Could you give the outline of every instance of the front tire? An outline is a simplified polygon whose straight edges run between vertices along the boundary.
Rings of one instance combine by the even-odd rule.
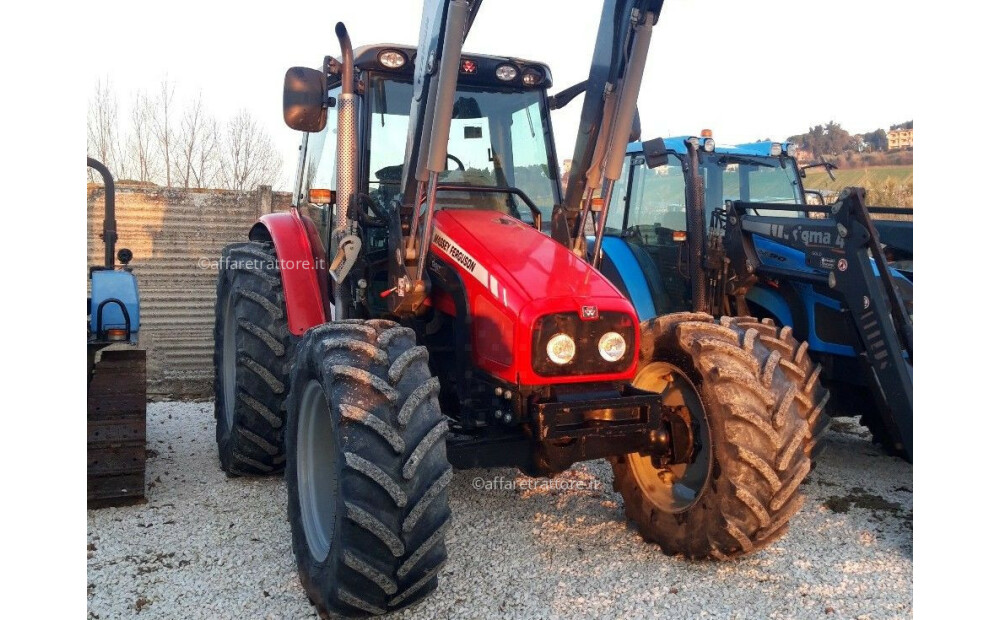
[[[771,351],[730,324],[717,324],[710,315],[685,313],[655,318],[643,324],[637,387],[662,393],[665,405],[676,406],[682,401],[694,422],[701,444],[691,465],[664,467],[636,453],[612,460],[616,488],[623,496],[626,514],[646,540],[660,544],[664,552],[692,557],[725,559],[752,553],[781,536],[804,501],[798,489],[811,467],[808,451],[812,439],[808,420],[790,406],[799,391],[796,381],[790,379],[782,365],[771,360]],[[791,395],[787,398],[775,398],[774,392]]]
[[[446,562],[445,536],[450,516],[446,490],[453,474],[446,457],[445,438],[448,428],[437,401],[439,383],[429,372],[427,348],[416,345],[414,332],[388,320],[330,322],[307,331],[298,350],[292,374],[286,442],[287,457],[288,514],[300,579],[310,599],[320,613],[354,617],[385,613],[412,605],[437,588],[437,574]]]
[[[825,434],[832,420],[825,409],[831,395],[819,379],[822,373],[821,366],[813,361],[808,353],[808,342],[799,342],[794,337],[790,326],[779,326],[770,318],[757,319],[751,316],[723,317],[720,323],[731,328],[743,339],[749,338],[758,342],[774,354],[778,354],[778,361],[785,372],[785,376],[797,384],[798,393],[794,397],[799,414],[805,417],[809,424],[812,441],[807,449],[814,466],[817,458],[826,449]],[[772,390],[777,399],[785,395]]]

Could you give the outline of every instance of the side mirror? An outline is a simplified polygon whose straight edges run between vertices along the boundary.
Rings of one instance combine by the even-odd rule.
[[[817,190],[804,190],[805,197],[807,205],[812,206],[824,206],[825,202],[824,198],[821,192]]]
[[[302,67],[293,67],[286,72],[284,81],[283,110],[285,124],[295,130],[307,132],[318,132],[325,128],[327,117],[327,91],[325,74],[318,70]]]
[[[668,151],[662,138],[655,138],[641,143],[646,165],[650,170],[668,163]]]

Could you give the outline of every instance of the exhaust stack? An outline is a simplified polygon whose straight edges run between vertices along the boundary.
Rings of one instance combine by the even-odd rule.
[[[331,248],[338,248],[343,237],[350,233],[349,225],[354,224],[348,219],[349,206],[357,193],[358,155],[357,98],[354,88],[354,56],[350,38],[346,28],[342,22],[337,22],[335,32],[341,47],[342,61],[341,67],[342,89],[337,102],[338,116],[336,226],[332,234]],[[344,311],[347,300],[345,285],[337,283],[335,287],[334,298],[335,319],[342,319],[346,316]]]

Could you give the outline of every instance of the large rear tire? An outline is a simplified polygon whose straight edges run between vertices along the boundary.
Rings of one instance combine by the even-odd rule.
[[[389,320],[337,321],[308,330],[296,354],[289,398],[286,477],[288,492],[288,514],[300,579],[312,603],[322,615],[365,616],[404,608],[424,598],[437,587],[437,574],[446,562],[445,536],[450,516],[446,490],[453,474],[446,457],[445,436],[449,427],[438,405],[439,382],[429,373],[427,348],[416,345],[414,332]]]
[[[812,438],[806,417],[800,416],[792,405],[800,389],[762,343],[733,327],[731,320],[722,326],[708,315],[684,313],[655,318],[643,324],[639,370],[634,383],[641,388],[662,393],[665,405],[677,406],[681,400],[695,423],[697,452],[692,464],[660,468],[651,458],[633,454],[612,459],[616,489],[623,494],[626,513],[646,540],[660,544],[664,552],[692,557],[725,559],[751,553],[780,537],[803,502],[799,486],[812,467],[807,450]]]
[[[215,398],[216,433],[221,468],[230,475],[255,475],[279,473],[284,465],[284,429],[286,416],[284,402],[288,389],[290,362],[296,339],[289,333],[278,261],[273,245],[269,243],[246,242],[227,246],[223,251],[218,280],[214,336]]]

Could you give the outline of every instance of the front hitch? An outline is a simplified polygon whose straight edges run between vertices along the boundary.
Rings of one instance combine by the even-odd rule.
[[[664,405],[660,394],[625,385],[618,395],[603,393],[590,398],[573,397],[532,404],[530,410],[536,441],[534,460],[535,473],[552,474],[562,471],[579,461],[620,456],[635,453],[651,456],[666,466],[691,462],[701,448],[697,442],[698,431],[686,407]]]

